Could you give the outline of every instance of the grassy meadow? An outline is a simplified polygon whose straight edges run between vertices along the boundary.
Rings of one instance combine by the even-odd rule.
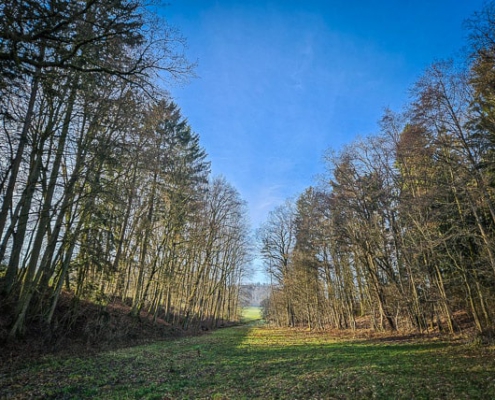
[[[260,307],[244,307],[242,311],[242,320],[240,320],[244,323],[252,323],[257,321],[261,321],[262,318],[261,309]]]
[[[328,399],[495,399],[495,349],[459,343],[455,344],[437,340],[407,340],[394,337],[366,341],[334,338],[327,333],[271,328],[253,323],[224,329],[194,337],[183,338],[89,356],[67,358],[51,356],[22,364],[0,366],[0,398],[11,399],[37,398],[56,399]],[[256,319],[252,309],[244,318]]]

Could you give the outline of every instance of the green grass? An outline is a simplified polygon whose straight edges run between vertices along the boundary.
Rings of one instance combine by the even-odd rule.
[[[262,319],[261,308],[262,307],[244,307],[242,311],[242,322],[245,323],[249,323],[261,320]]]
[[[221,330],[209,334],[109,352],[95,356],[67,359],[50,357],[15,368],[0,366],[0,398],[101,399],[371,399],[495,399],[495,353],[494,349],[437,341],[355,341],[331,338],[328,334],[245,325]]]

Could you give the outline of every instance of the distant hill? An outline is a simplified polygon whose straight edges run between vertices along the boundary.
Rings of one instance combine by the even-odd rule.
[[[269,297],[271,288],[270,284],[263,284],[257,283],[255,284],[251,284],[241,285],[240,290],[240,300],[241,306],[246,307],[250,306],[255,307],[261,306],[261,302]]]

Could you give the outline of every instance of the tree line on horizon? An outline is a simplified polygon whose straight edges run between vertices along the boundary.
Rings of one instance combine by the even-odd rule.
[[[356,329],[365,316],[373,330],[414,330],[425,332],[434,329],[452,333],[460,328],[458,314],[467,315],[479,333],[493,330],[495,319],[495,2],[489,2],[467,22],[469,33],[469,47],[465,57],[459,60],[438,62],[429,67],[411,90],[411,99],[401,112],[385,111],[378,134],[356,140],[338,152],[328,151],[324,158],[326,173],[320,184],[307,189],[294,200],[290,200],[273,210],[256,233],[267,273],[275,286],[264,310],[266,320],[281,326],[333,327],[343,329]]]
[[[205,325],[212,326],[238,319],[238,287],[250,257],[249,230],[246,218],[246,207],[237,190],[224,179],[211,177],[207,155],[179,108],[159,85],[159,79],[178,80],[189,77],[193,67],[183,55],[183,38],[139,0],[23,1],[5,0],[0,6],[0,270],[1,312],[9,316],[9,336],[13,338],[25,332],[26,326],[34,323],[52,329],[77,317],[77,306],[84,299],[104,305],[115,298],[130,304],[135,317],[145,308],[155,317],[186,329]],[[58,321],[55,312],[64,291],[72,297],[70,313]]]

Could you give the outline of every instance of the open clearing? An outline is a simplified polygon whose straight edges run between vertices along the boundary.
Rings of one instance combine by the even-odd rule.
[[[261,307],[255,307],[252,306],[248,307],[244,307],[242,311],[242,322],[244,323],[248,323],[257,321],[261,320],[262,316],[261,311]]]
[[[223,329],[196,337],[183,338],[89,356],[68,358],[49,356],[22,364],[0,366],[0,398],[98,399],[333,399],[488,399],[495,398],[495,349],[491,348],[436,340],[407,340],[391,337],[387,340],[356,340],[332,338],[329,333],[318,333],[299,330],[275,329],[253,324]]]

